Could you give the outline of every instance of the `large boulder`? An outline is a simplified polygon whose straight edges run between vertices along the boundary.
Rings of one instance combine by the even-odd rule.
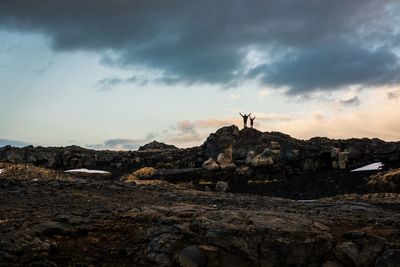
[[[207,170],[211,171],[220,170],[228,170],[235,169],[238,167],[233,163],[232,154],[232,145],[229,145],[223,152],[218,154],[217,160],[215,160],[211,157],[206,161],[202,164],[202,167]]]
[[[300,149],[309,146],[303,141],[297,140],[287,135],[277,132],[262,132],[252,128],[245,128],[240,130],[235,126],[230,126],[219,129],[216,133],[210,135],[202,146],[203,152],[207,157],[211,157],[215,159],[228,148],[232,147],[232,159],[234,163],[239,162],[244,162],[251,151],[254,151],[255,155],[262,154],[262,158],[266,159],[271,156],[272,160],[276,163],[280,158],[292,161],[298,159]],[[271,153],[267,157],[266,153]]]
[[[250,151],[247,156],[246,159],[245,163],[250,166],[252,167],[256,167],[267,166],[272,165],[274,162],[271,156],[266,155],[262,153],[260,154],[255,155],[255,153],[254,151]]]
[[[233,163],[232,154],[232,145],[228,145],[230,146],[226,148],[222,154],[221,152],[218,156],[217,161],[220,166],[222,170],[227,169],[234,169],[238,167]]]

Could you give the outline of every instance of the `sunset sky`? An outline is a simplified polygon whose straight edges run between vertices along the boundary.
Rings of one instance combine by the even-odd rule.
[[[238,112],[255,114],[257,128],[263,131],[280,131],[302,139],[308,139],[314,136],[326,136],[332,138],[375,137],[387,140],[400,140],[400,1],[352,0],[193,0],[36,0],[0,0],[0,146],[8,144],[20,146],[27,144],[50,146],[78,145],[98,149],[133,149],[154,139],[183,147],[200,145],[210,133],[223,126],[234,124],[243,126]]]

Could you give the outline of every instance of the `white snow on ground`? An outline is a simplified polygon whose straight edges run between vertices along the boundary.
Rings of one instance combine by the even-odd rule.
[[[4,169],[0,169],[0,174],[4,172],[5,170]]]
[[[382,169],[383,165],[383,163],[381,162],[378,162],[374,163],[367,165],[363,167],[352,170],[352,172],[363,171],[380,170]]]
[[[92,170],[81,168],[83,169],[74,169],[65,171],[65,172],[70,173],[76,172],[79,173],[83,173],[100,174],[109,174],[111,173],[107,171],[97,170]]]

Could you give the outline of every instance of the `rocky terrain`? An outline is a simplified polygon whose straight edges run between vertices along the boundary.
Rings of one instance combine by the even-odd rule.
[[[0,148],[0,209],[0,266],[243,266],[400,266],[400,172],[398,168],[400,159],[400,143],[371,139],[332,140],[325,138],[314,138],[305,142],[277,132],[263,133],[253,129],[239,130],[236,126],[223,127],[208,138],[202,146],[182,150],[156,141],[144,146],[137,151],[120,152],[90,150],[74,146],[61,148],[26,147],[22,148],[6,147]],[[355,168],[378,161],[384,163],[384,168],[378,171],[350,172]],[[64,173],[65,169],[82,168],[108,170],[110,174]]]
[[[63,170],[77,168],[97,168],[110,171],[117,174],[122,173],[129,173],[142,167],[153,167],[159,169],[176,169],[201,168],[206,160],[210,160],[206,169],[211,170],[225,170],[238,168],[236,174],[243,173],[243,167],[249,167],[253,173],[247,177],[256,176],[261,179],[278,178],[287,178],[320,170],[326,170],[354,168],[378,160],[390,164],[399,164],[400,156],[400,142],[387,142],[377,139],[359,139],[335,140],[319,137],[308,140],[299,140],[278,132],[261,132],[255,129],[248,128],[240,130],[235,126],[227,126],[210,135],[202,146],[185,149],[179,149],[171,145],[155,142],[140,147],[138,151],[99,151],[82,148],[77,146],[61,147],[37,147],[29,146],[22,148],[7,146],[0,149],[0,162],[19,163],[26,163],[48,168]]]

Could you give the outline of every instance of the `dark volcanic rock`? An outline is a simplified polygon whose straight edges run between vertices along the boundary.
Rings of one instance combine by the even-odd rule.
[[[3,164],[5,170],[0,176],[0,266],[100,266],[261,266],[387,266],[398,266],[400,244],[398,240],[400,233],[399,194],[340,195],[334,198],[314,199],[322,196],[351,193],[363,193],[367,189],[398,190],[398,170],[366,179],[371,173],[348,172],[350,168],[377,161],[385,162],[386,169],[399,163],[400,143],[371,139],[334,140],[318,137],[308,141],[298,140],[282,133],[260,131],[229,126],[214,132],[201,147],[181,149],[158,143],[149,144],[139,151],[98,151],[72,146],[61,148],[26,147],[22,148],[0,147],[0,162],[23,163],[63,170],[74,168],[100,169],[122,174],[133,173],[126,178],[137,183],[124,183],[97,177],[69,177],[65,174],[44,179],[13,177],[9,164]],[[253,187],[248,193],[259,192],[279,196],[307,199],[303,201],[253,195],[230,193],[243,192]],[[207,188],[216,188],[217,193],[192,190],[201,187],[205,180]],[[188,182],[178,186],[162,181],[147,181],[147,179]]]
[[[157,185],[141,186],[110,181],[99,181],[93,186],[94,180],[80,185],[73,181],[44,181],[39,184],[33,184],[28,181],[21,181],[8,188],[3,188],[0,197],[0,266],[89,266],[133,266],[179,266],[373,266],[375,262],[380,266],[395,266],[400,246],[398,242],[400,215],[394,210],[380,208],[370,204],[347,200],[343,197],[303,202],[267,197],[226,193],[212,193],[178,189],[178,187]],[[398,195],[393,195],[393,201],[398,204]]]
[[[388,249],[378,258],[375,264],[376,267],[399,267],[400,265],[400,249]]]
[[[227,148],[230,146],[235,147],[235,143],[240,134],[240,132],[237,126],[231,125],[233,126],[230,126],[224,127],[216,131],[216,133],[212,133],[207,139],[203,145],[204,153],[209,157],[211,157],[215,159],[218,157],[219,153],[221,153]]]
[[[163,168],[185,168],[199,166],[207,159],[202,158],[200,147],[185,149],[167,148],[169,149],[147,149],[140,151],[102,151],[87,149],[78,146],[58,147],[33,147],[19,148],[7,146],[0,148],[0,162],[13,163],[27,163],[43,167],[62,170],[79,168],[96,169],[110,171],[113,173],[124,173],[131,172],[142,167],[151,166]]]
[[[177,256],[177,260],[181,267],[202,267],[206,266],[206,258],[204,254],[198,247],[199,246],[191,245],[181,250]]]
[[[308,141],[304,141],[293,138],[285,134],[277,132],[261,132],[255,129],[247,128],[240,130],[235,126],[230,126],[219,129],[216,133],[210,135],[203,145],[203,153],[205,158],[211,158],[215,159],[228,148],[232,148],[233,163],[239,166],[245,162],[247,164],[253,167],[274,165],[268,168],[271,173],[276,177],[286,177],[319,170],[346,169],[354,168],[377,161],[382,161],[387,164],[398,164],[400,160],[400,142],[387,142],[377,139],[369,139],[365,138],[361,139],[336,140],[320,137],[313,138]],[[265,169],[263,173],[265,176]]]
[[[335,247],[334,251],[336,258],[346,266],[373,266],[376,260],[381,254],[384,250],[387,245],[387,243],[385,239],[372,235],[367,234],[363,232],[353,231],[343,235],[344,241]]]
[[[279,143],[281,147],[295,149],[302,147],[306,148],[307,144],[303,141],[297,140],[287,135],[278,132],[264,133],[252,128],[247,128],[239,130],[235,125],[220,128],[216,133],[210,135],[204,143],[202,147],[206,156],[216,158],[218,154],[223,152],[227,147],[232,146],[233,150],[233,156],[235,160],[244,160],[246,157],[249,151],[253,151],[257,154],[262,153],[264,149],[271,146],[271,142]]]
[[[27,163],[43,167],[63,170],[77,168],[97,169],[110,171],[114,177],[130,173],[144,167],[166,170],[164,177],[168,176],[168,180],[194,180],[199,178],[245,183],[250,180],[260,181],[297,179],[299,177],[316,177],[320,173],[330,177],[338,171],[346,172],[350,169],[378,161],[384,162],[387,168],[394,167],[400,163],[400,142],[387,142],[377,139],[360,139],[334,140],[322,137],[316,137],[306,141],[293,138],[288,135],[277,132],[261,132],[255,129],[247,128],[241,130],[232,125],[220,129],[209,136],[202,146],[184,149],[179,149],[174,146],[164,144],[155,141],[142,147],[137,151],[96,151],[75,146],[63,147],[34,147],[16,148],[8,146],[0,148],[0,162]],[[199,175],[198,168],[202,168]]]

